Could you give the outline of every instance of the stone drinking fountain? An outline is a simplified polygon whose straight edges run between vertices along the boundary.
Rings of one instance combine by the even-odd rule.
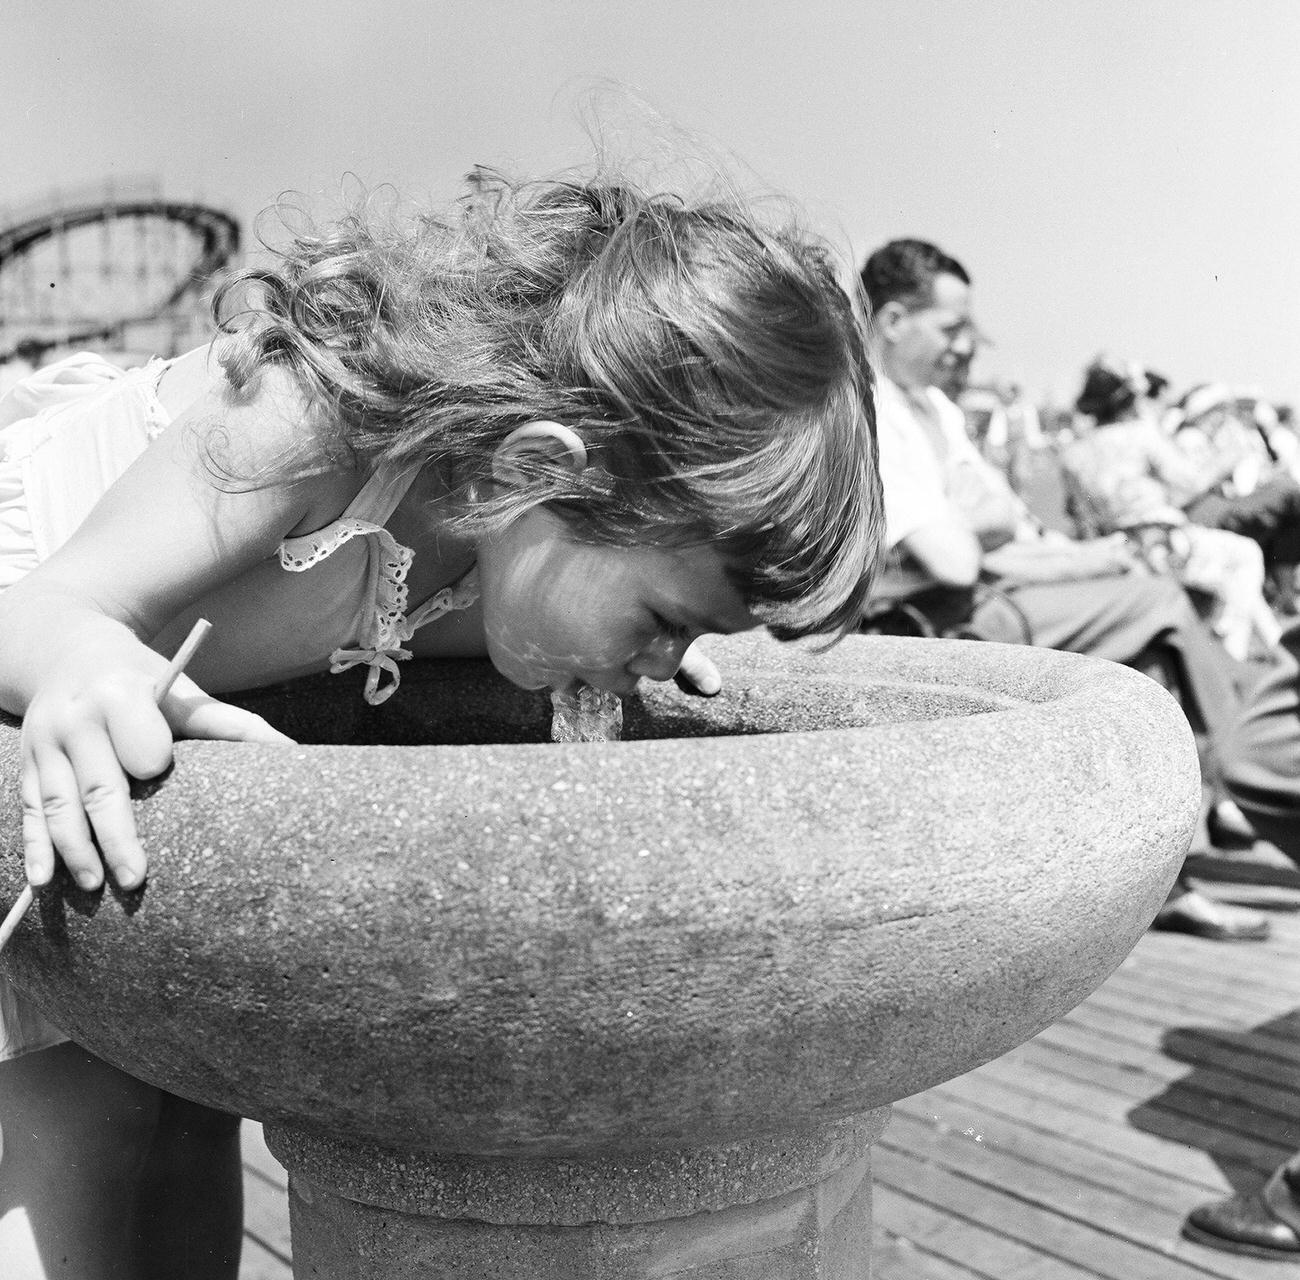
[[[754,634],[710,645],[727,687],[710,701],[655,685],[627,704],[624,743],[551,745],[546,695],[518,692],[477,663],[411,665],[393,702],[369,709],[346,678],[317,678],[243,699],[309,746],[180,743],[173,772],[139,798],[137,816],[152,868],[143,892],[86,894],[65,881],[41,894],[4,956],[4,969],[71,1036],[125,1070],[182,1095],[263,1121],[269,1146],[289,1170],[295,1276],[347,1280],[650,1280],[862,1280],[870,1275],[870,1149],[892,1102],[973,1068],[1029,1038],[1095,990],[1132,947],[1162,902],[1191,838],[1201,791],[1192,737],[1174,700],[1155,683],[1120,666],[1057,652],[970,642],[852,638],[824,655]],[[14,727],[1,727],[0,893],[8,903],[22,886]]]

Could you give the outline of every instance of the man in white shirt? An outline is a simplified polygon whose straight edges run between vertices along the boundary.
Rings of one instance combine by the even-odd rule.
[[[1240,709],[1236,666],[1205,628],[1182,588],[1173,580],[1140,571],[1121,537],[1079,541],[1043,530],[1000,473],[982,458],[966,435],[962,411],[937,388],[951,368],[970,358],[979,335],[973,318],[970,276],[960,263],[929,242],[907,238],[886,243],[866,260],[860,280],[874,319],[880,381],[877,391],[877,432],[890,556],[880,593],[930,610],[938,599],[941,619],[951,618],[953,600],[973,606],[973,589],[980,580],[994,584],[1027,621],[1032,643],[1144,667],[1153,659],[1171,667],[1185,709],[1212,754]],[[1156,924],[1217,939],[1257,939],[1268,935],[1268,920],[1201,895],[1180,878]],[[996,605],[975,605],[966,627],[986,639],[1021,641],[1025,636],[998,625]],[[1220,799],[1210,811],[1210,835],[1245,824],[1231,803]]]

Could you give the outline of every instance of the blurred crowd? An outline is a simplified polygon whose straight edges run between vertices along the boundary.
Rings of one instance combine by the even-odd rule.
[[[1083,369],[1076,400],[1064,410],[1039,410],[1016,384],[969,385],[951,385],[952,396],[966,416],[967,430],[980,453],[1045,520],[1080,540],[1122,533],[1137,558],[1151,571],[1174,573],[1190,591],[1225,647],[1239,661],[1266,658],[1280,636],[1283,622],[1298,613],[1297,568],[1300,563],[1300,440],[1292,407],[1223,383],[1201,382],[1176,395],[1168,378],[1142,365],[1098,356]]]
[[[1296,610],[1296,575],[1300,557],[1300,446],[1290,409],[1218,384],[1203,382],[1176,395],[1167,378],[1138,364],[1101,356],[1085,364],[1070,408],[1043,412],[1017,386],[974,384],[971,367],[986,339],[975,320],[973,279],[960,261],[929,241],[901,238],[876,249],[861,267],[861,282],[876,344],[878,435],[890,557],[864,626],[868,630],[1024,643],[1078,652],[1130,665],[1163,682],[1180,700],[1201,750],[1206,799],[1204,837],[1211,845],[1250,844],[1256,833],[1230,785],[1242,753],[1233,736],[1263,671],[1282,658],[1283,626]],[[1175,886],[1155,925],[1221,941],[1259,940],[1270,933],[1266,917],[1208,897],[1183,876]],[[1300,721],[1282,736],[1300,742]]]
[[[861,266],[861,283],[876,346],[878,440],[889,552],[884,573],[863,625],[869,631],[1035,644],[1122,662],[1162,681],[1179,700],[1201,751],[1205,839],[1212,847],[1251,846],[1262,836],[1300,864],[1300,620],[1297,615],[1297,567],[1300,563],[1300,442],[1291,408],[1212,381],[1178,390],[1161,374],[1127,360],[1098,355],[1083,367],[1074,401],[1066,410],[1040,411],[1016,386],[976,386],[971,363],[986,340],[974,319],[972,278],[960,261],[927,240],[899,239],[879,247]],[[1276,1169],[1263,1188],[1194,1207],[1183,1224],[1184,1235],[1227,1252],[1293,1261],[1300,1256],[1300,1156],[1299,1152]],[[1255,942],[1270,935],[1270,919],[1205,892],[1183,867],[1152,925],[1218,942]]]

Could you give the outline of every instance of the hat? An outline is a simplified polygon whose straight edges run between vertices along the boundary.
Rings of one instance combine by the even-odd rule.
[[[1084,384],[1074,404],[1077,410],[1096,419],[1102,425],[1112,422],[1128,411],[1136,402],[1137,390],[1127,372],[1117,368],[1099,357],[1085,370]]]

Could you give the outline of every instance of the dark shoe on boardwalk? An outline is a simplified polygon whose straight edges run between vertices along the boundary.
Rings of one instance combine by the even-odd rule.
[[[1206,816],[1206,829],[1209,842],[1213,847],[1223,849],[1250,849],[1259,838],[1253,827],[1236,803],[1230,800],[1221,800],[1211,806]]]
[[[1152,923],[1152,929],[1184,933],[1216,941],[1262,941],[1270,935],[1270,924],[1267,918],[1257,912],[1217,901],[1195,890],[1188,890],[1173,897],[1163,905]]]
[[[1291,1221],[1300,1221],[1300,1204],[1297,1200],[1295,1183],[1300,1180],[1300,1175],[1283,1166],[1273,1174],[1263,1188],[1250,1195],[1236,1195],[1198,1207],[1188,1217],[1183,1226],[1183,1233],[1188,1239],[1228,1252],[1272,1259],[1293,1259],[1300,1255],[1300,1231]]]

